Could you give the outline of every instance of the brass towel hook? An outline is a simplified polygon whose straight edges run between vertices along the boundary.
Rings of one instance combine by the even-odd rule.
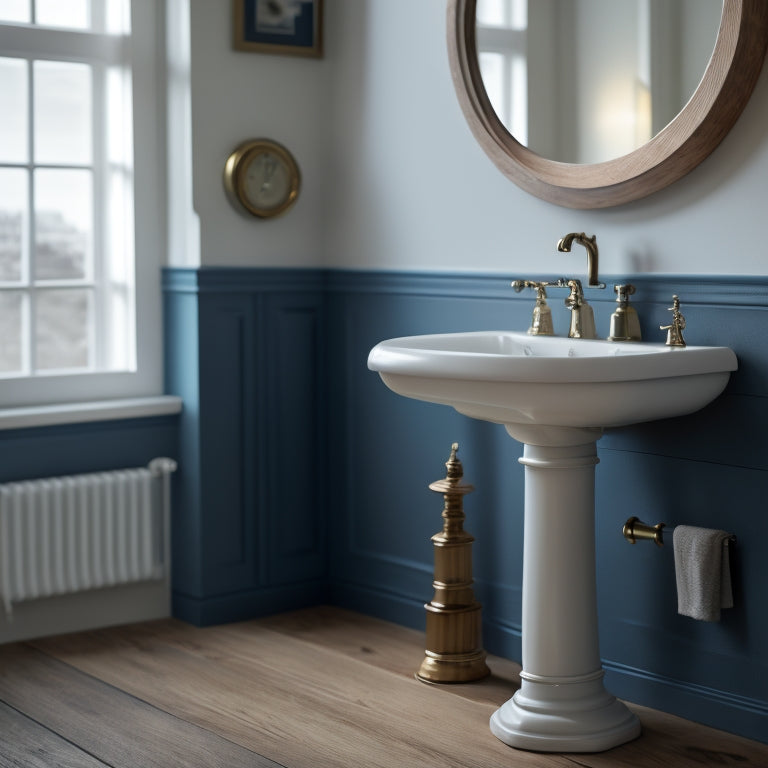
[[[637,517],[633,516],[628,519],[624,525],[622,531],[624,538],[633,544],[638,540],[652,540],[659,546],[663,546],[663,529],[666,523],[659,523],[654,526],[649,525],[641,521]]]

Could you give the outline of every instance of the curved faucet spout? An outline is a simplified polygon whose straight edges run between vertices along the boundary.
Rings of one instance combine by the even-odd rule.
[[[596,241],[596,235],[589,237],[583,232],[579,233],[569,233],[558,241],[557,248],[558,252],[570,252],[574,241],[580,244],[587,250],[588,268],[588,285],[598,287],[604,288],[605,284],[601,283],[598,278],[598,249]]]

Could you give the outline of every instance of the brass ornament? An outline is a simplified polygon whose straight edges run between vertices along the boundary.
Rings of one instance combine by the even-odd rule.
[[[428,488],[444,496],[443,529],[431,538],[434,548],[434,595],[430,603],[426,604],[426,654],[415,677],[428,683],[456,683],[476,680],[489,675],[481,640],[481,606],[475,599],[472,587],[472,543],[475,539],[464,530],[463,496],[475,490],[471,484],[462,484],[463,468],[457,457],[458,444],[454,443],[446,465],[447,473],[445,479],[431,483]]]

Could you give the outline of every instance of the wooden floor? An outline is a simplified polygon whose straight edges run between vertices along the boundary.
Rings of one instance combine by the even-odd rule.
[[[622,768],[629,766],[676,768],[708,766],[768,767],[768,746],[703,727],[633,705],[645,729],[642,738],[603,754],[534,754],[509,748],[490,735],[488,717],[516,689],[519,666],[503,659],[489,658],[493,676],[474,684],[431,686],[416,681],[413,675],[423,657],[423,634],[336,608],[319,608],[247,622],[200,629],[172,620],[96,631],[0,647],[0,766],[153,768],[240,767],[333,768],[442,768],[450,766],[537,768]]]

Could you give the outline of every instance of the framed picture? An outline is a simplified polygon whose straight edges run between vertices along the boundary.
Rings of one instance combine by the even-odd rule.
[[[234,47],[239,50],[287,55],[322,57],[322,0],[234,0]]]

